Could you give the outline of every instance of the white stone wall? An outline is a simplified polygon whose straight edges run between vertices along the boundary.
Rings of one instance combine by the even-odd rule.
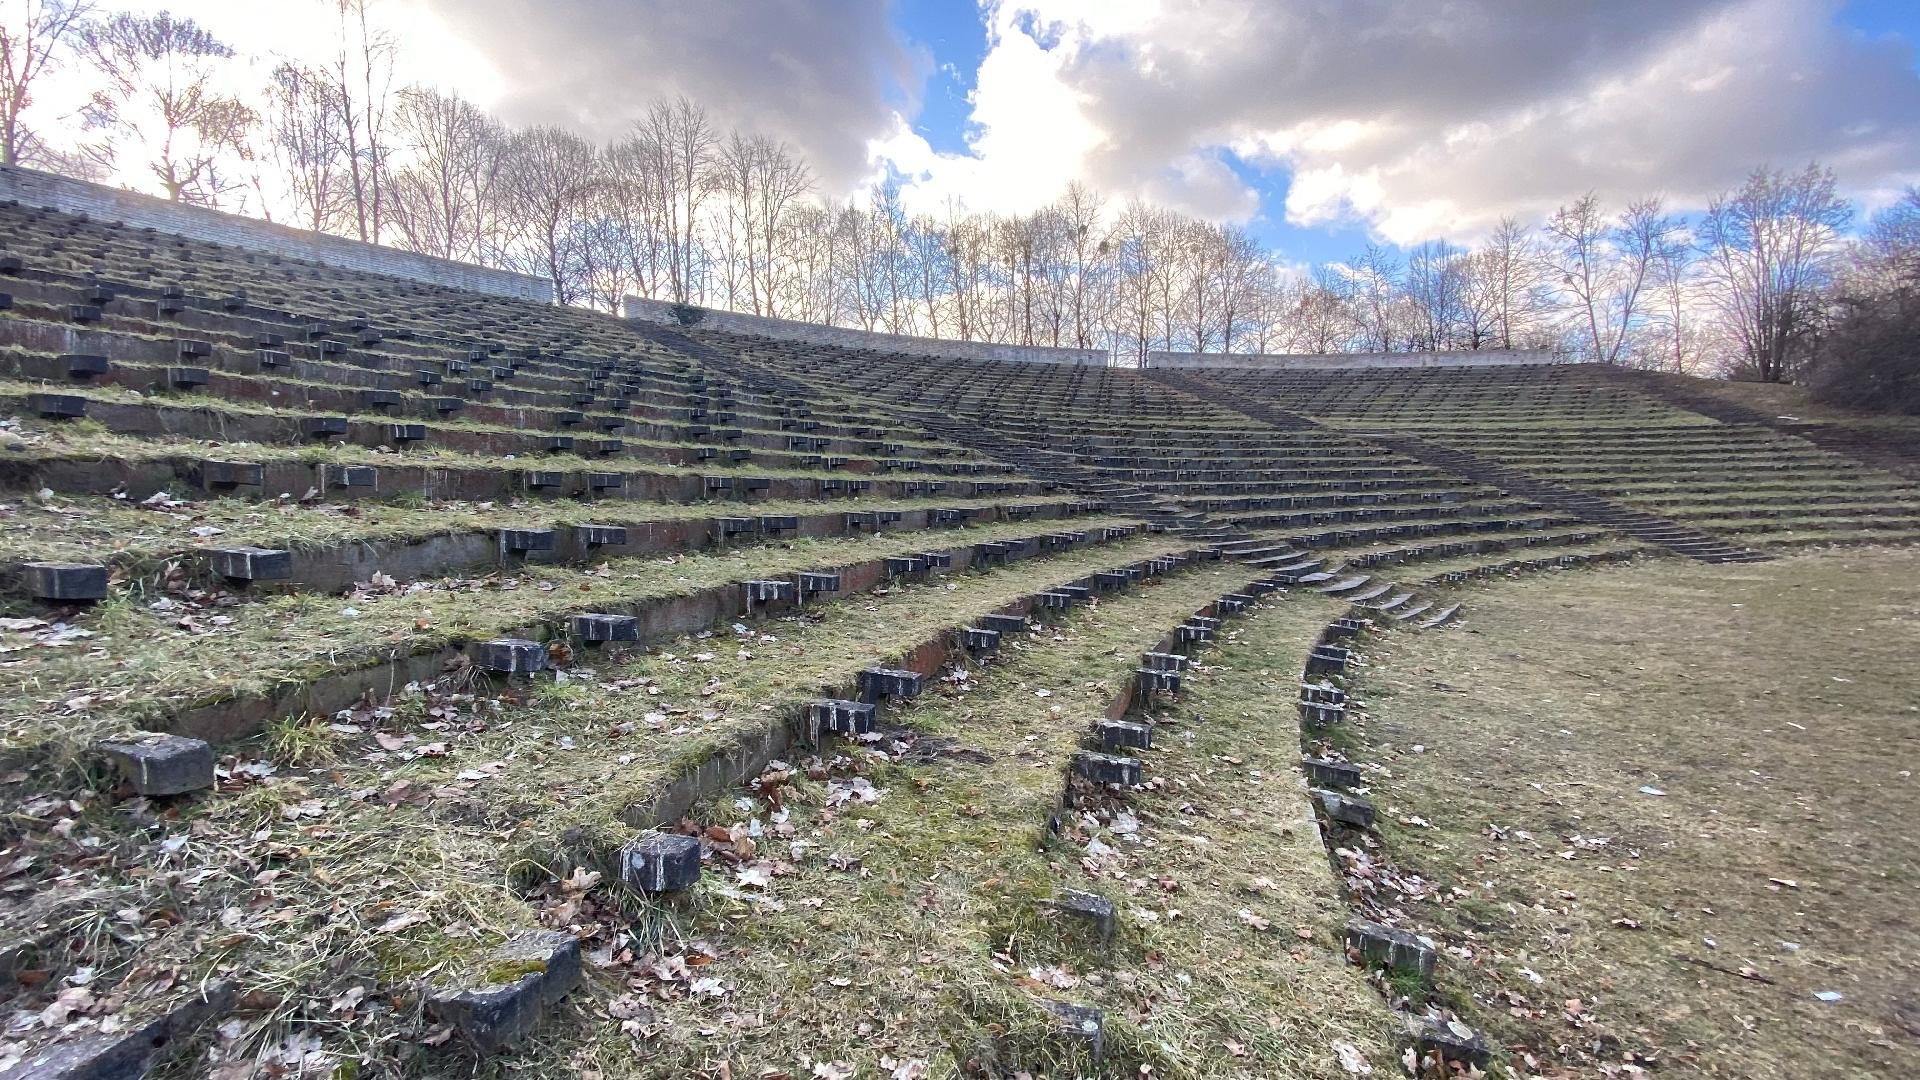
[[[1149,352],[1146,365],[1151,368],[1297,369],[1411,369],[1453,367],[1471,368],[1545,364],[1565,361],[1550,352],[1541,350],[1480,350],[1464,351],[1408,353],[1261,354],[1242,354]]]
[[[1104,366],[1110,361],[1108,352],[1097,350],[995,344],[869,332],[860,330],[711,309],[699,308],[700,317],[693,325],[705,329],[783,340],[938,358]],[[622,302],[622,316],[635,321],[675,326],[681,325],[672,304],[628,295]]]
[[[0,166],[0,199],[13,199],[26,206],[46,207],[203,241],[294,258],[352,271],[373,273],[486,294],[551,303],[554,289],[547,279],[412,253],[198,207],[184,205],[128,191],[23,168]]]

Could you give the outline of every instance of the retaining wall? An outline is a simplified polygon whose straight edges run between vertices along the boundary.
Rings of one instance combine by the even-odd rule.
[[[1236,354],[1174,352],[1149,352],[1146,366],[1152,368],[1316,369],[1415,369],[1456,367],[1473,368],[1530,365],[1564,362],[1553,353],[1542,350],[1479,350],[1461,351],[1404,353]]]
[[[622,302],[622,315],[632,321],[674,326],[691,325],[725,332],[879,352],[954,359],[1104,366],[1110,361],[1108,352],[1101,350],[994,344],[871,332],[847,328],[680,305],[628,295]],[[684,310],[691,315],[693,322],[684,324],[678,314]]]
[[[46,207],[212,243],[275,254],[357,272],[367,272],[497,296],[552,303],[553,288],[547,279],[422,255],[208,209],[178,203],[112,187],[18,167],[0,166],[0,199],[11,199],[27,206]]]

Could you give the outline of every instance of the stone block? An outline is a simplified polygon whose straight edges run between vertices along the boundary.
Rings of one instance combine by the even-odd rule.
[[[1142,666],[1150,669],[1172,671],[1184,671],[1189,663],[1189,659],[1181,654],[1150,651],[1142,654]]]
[[[1046,1001],[1041,1003],[1043,1008],[1055,1017],[1057,1035],[1072,1048],[1072,1056],[1084,1058],[1089,1064],[1097,1065],[1104,1060],[1104,1013],[1096,1007],[1059,1002]]]
[[[397,423],[387,425],[387,442],[402,445],[425,440],[428,434],[425,425],[416,423]]]
[[[1035,607],[1042,610],[1066,611],[1070,609],[1076,599],[1068,594],[1056,591],[1038,593],[1034,598]]]
[[[582,969],[579,943],[569,932],[527,931],[505,942],[488,956],[479,985],[453,990],[439,990],[430,995],[427,1006],[435,1018],[452,1026],[476,1050],[489,1055],[509,1047],[530,1033],[545,1013],[580,982]]]
[[[814,572],[802,572],[797,575],[797,582],[800,592],[807,595],[836,592],[841,590],[841,576],[836,573]]]
[[[1482,1069],[1491,1062],[1492,1052],[1484,1037],[1460,1021],[1430,1016],[1405,1016],[1404,1021],[1417,1053],[1422,1055],[1433,1054],[1449,1062],[1455,1062],[1474,1069]]]
[[[757,530],[757,524],[755,519],[747,517],[715,517],[714,524],[716,533],[723,538],[728,538],[751,534]]]
[[[375,466],[329,464],[324,469],[325,486],[330,489],[347,488],[377,488],[377,470]]]
[[[743,585],[747,600],[751,603],[770,603],[795,600],[797,591],[794,583],[784,580],[768,579],[745,581]]]
[[[1095,893],[1069,889],[1062,891],[1052,899],[1051,906],[1064,917],[1085,925],[1100,944],[1105,945],[1111,941],[1116,921],[1115,907],[1111,901]]]
[[[176,355],[183,360],[195,359],[211,356],[213,351],[211,343],[204,341],[188,339],[177,339],[176,344]]]
[[[299,426],[301,433],[304,437],[316,439],[344,438],[349,433],[349,422],[346,417],[330,416],[309,416],[300,419]]]
[[[1027,618],[1020,615],[991,614],[980,617],[979,624],[989,629],[1007,634],[1019,634],[1028,632],[1029,626]]]
[[[465,405],[464,400],[454,397],[433,397],[427,399],[427,405],[438,415],[444,417],[464,409]]]
[[[1103,751],[1110,753],[1122,749],[1150,749],[1152,727],[1135,721],[1103,719],[1094,721],[1093,732]]]
[[[1180,672],[1142,667],[1136,670],[1136,681],[1142,695],[1155,694],[1177,694],[1180,688],[1183,676]]]
[[[914,699],[922,692],[923,678],[919,673],[908,670],[879,668],[869,668],[860,672],[859,683],[863,698],[870,700],[886,698]]]
[[[1326,789],[1311,789],[1312,796],[1324,814],[1332,821],[1359,829],[1371,828],[1377,814],[1370,800]]]
[[[603,643],[639,640],[640,632],[639,621],[635,616],[595,613],[582,613],[569,617],[569,631],[575,637],[587,643]]]
[[[549,453],[566,453],[574,451],[576,443],[574,437],[570,435],[553,435],[543,437],[540,444],[542,449]]]
[[[560,427],[573,427],[584,423],[586,418],[582,412],[568,410],[557,412],[554,418],[556,425]]]
[[[963,630],[963,644],[967,650],[976,654],[991,654],[997,652],[1000,644],[1001,634],[997,630],[971,627]]]
[[[290,551],[249,546],[212,549],[208,553],[210,568],[214,574],[235,581],[283,580],[292,577],[292,556]]]
[[[138,794],[149,796],[176,795],[212,787],[215,781],[215,758],[211,746],[203,740],[173,734],[147,733],[128,739],[101,742],[99,750]]]
[[[1308,674],[1344,674],[1351,657],[1351,651],[1344,647],[1328,645],[1320,645],[1312,648],[1305,669]]]
[[[522,474],[524,483],[527,488],[537,490],[552,489],[562,487],[565,481],[565,476],[563,472],[547,470],[527,470]]]
[[[1092,590],[1084,586],[1068,585],[1056,586],[1053,591],[1080,601],[1085,601],[1092,598]]]
[[[1356,954],[1364,965],[1385,967],[1393,972],[1416,974],[1424,985],[1432,980],[1437,962],[1437,952],[1434,947],[1409,931],[1358,918],[1348,921],[1345,930],[1346,944],[1351,953]]]
[[[215,460],[206,460],[198,463],[196,470],[199,484],[206,489],[229,489],[244,486],[262,486],[264,482],[264,465],[259,463]]]
[[[605,546],[625,546],[628,542],[628,529],[624,526],[602,525],[579,525],[573,527],[575,540],[583,546],[589,548]]]
[[[548,651],[544,644],[532,640],[513,638],[502,638],[473,644],[473,658],[475,665],[484,670],[511,675],[529,675],[543,670],[547,667]]]
[[[758,519],[762,530],[770,534],[793,532],[798,530],[799,524],[797,516],[787,515],[763,515]]]
[[[588,472],[585,477],[588,488],[593,491],[603,493],[624,492],[626,481],[625,475],[617,472]]]
[[[76,395],[45,393],[31,393],[28,400],[29,408],[41,418],[50,420],[75,419],[85,417],[87,410],[87,399]]]
[[[950,569],[953,564],[953,555],[949,552],[923,552],[919,557],[923,559],[929,569]]]
[[[370,389],[360,391],[358,397],[361,410],[390,413],[402,406],[402,396],[397,392],[385,390]]]
[[[664,893],[684,891],[697,883],[701,874],[701,843],[696,837],[664,833],[650,833],[624,844],[617,856],[619,880],[627,886],[647,893]]]
[[[1138,758],[1090,751],[1080,751],[1073,755],[1072,766],[1076,774],[1094,783],[1105,785],[1134,786],[1141,782],[1143,765]]]
[[[883,559],[886,574],[890,577],[902,576],[925,571],[927,567],[925,559],[917,556],[888,556]]]
[[[847,736],[857,736],[871,732],[875,724],[877,711],[875,704],[841,699],[825,699],[810,704],[808,708],[808,721],[814,732]]]
[[[1112,592],[1121,590],[1131,583],[1132,577],[1123,571],[1103,571],[1093,574],[1094,586],[1099,592]]]
[[[1324,787],[1344,789],[1363,785],[1364,779],[1361,769],[1351,763],[1334,759],[1306,757],[1301,763],[1311,782]]]
[[[90,354],[68,354],[60,357],[69,378],[83,381],[108,374],[112,368],[107,356]]]
[[[188,366],[168,366],[165,371],[166,384],[174,389],[189,390],[205,386],[210,380],[210,373],[207,368]]]
[[[500,550],[505,554],[521,556],[537,553],[555,551],[557,543],[557,530],[547,529],[502,528],[497,532]]]

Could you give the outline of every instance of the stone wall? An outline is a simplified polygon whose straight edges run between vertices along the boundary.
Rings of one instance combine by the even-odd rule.
[[[1540,350],[1479,350],[1473,351],[1406,353],[1263,354],[1242,354],[1149,352],[1146,366],[1152,368],[1319,369],[1413,369],[1455,367],[1472,368],[1543,364],[1565,362],[1551,352]]]
[[[173,202],[128,191],[23,168],[0,166],[0,198],[116,222],[237,248],[266,252],[352,271],[373,273],[486,294],[551,303],[554,292],[547,279],[426,256]]]
[[[881,333],[711,309],[688,307],[697,319],[690,325],[726,332],[782,340],[938,358],[1102,366],[1109,362],[1109,353],[1097,350],[994,344]],[[678,305],[628,295],[622,302],[622,316],[633,321],[679,326]]]

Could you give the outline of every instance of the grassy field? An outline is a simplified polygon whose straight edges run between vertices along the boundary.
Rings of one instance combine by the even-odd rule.
[[[1397,635],[1374,644],[1355,694],[1367,716],[1356,725],[1354,755],[1374,767],[1387,857],[1400,873],[1374,900],[1443,947],[1437,995],[1488,1034],[1511,1066],[1537,1075],[1759,1077],[1910,1076],[1920,1072],[1920,938],[1913,906],[1920,879],[1919,787],[1912,772],[1920,752],[1920,551],[1861,548],[1736,567],[1663,560],[1627,571],[1545,574],[1471,594],[1465,627],[1442,634]]]

